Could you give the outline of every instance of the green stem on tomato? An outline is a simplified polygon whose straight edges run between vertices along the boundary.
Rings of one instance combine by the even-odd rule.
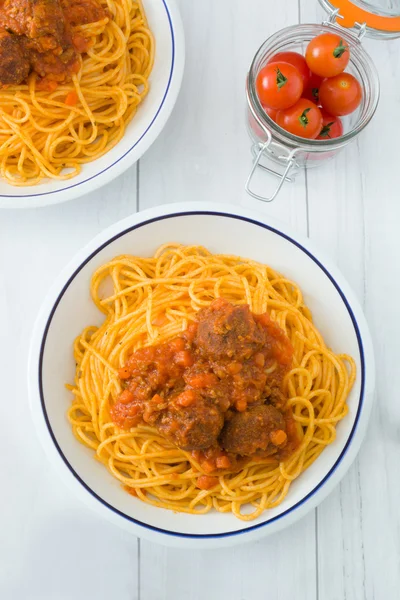
[[[282,73],[278,67],[276,71],[277,73],[276,82],[279,89],[280,89],[287,83],[287,79]]]
[[[335,48],[333,52],[333,56],[336,58],[340,58],[348,49],[347,46],[344,45],[343,40],[340,40],[339,45]]]
[[[319,135],[319,137],[331,137],[330,134],[331,127],[334,123],[334,121],[323,126]]]
[[[312,108],[308,108],[306,109],[305,109],[299,118],[299,121],[304,128],[309,124],[309,120],[307,116],[307,114],[311,109]]]

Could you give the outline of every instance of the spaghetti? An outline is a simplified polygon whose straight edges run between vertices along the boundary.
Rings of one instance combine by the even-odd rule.
[[[126,488],[145,502],[156,506],[193,514],[202,514],[214,509],[221,512],[231,512],[242,520],[254,520],[266,509],[279,505],[287,494],[292,482],[317,459],[326,446],[335,440],[337,423],[349,412],[346,401],[355,379],[355,364],[351,356],[334,354],[326,345],[321,335],[313,324],[310,311],[304,303],[301,291],[297,285],[269,267],[254,261],[227,255],[213,255],[203,247],[168,244],[161,247],[152,258],[140,258],[127,255],[120,256],[101,267],[94,273],[91,284],[91,294],[96,305],[106,316],[100,328],[88,326],[76,340],[74,352],[77,365],[75,385],[69,386],[75,397],[67,414],[76,438],[94,451],[96,456]],[[118,427],[111,418],[112,411],[123,389],[118,373],[133,353],[142,347],[163,343],[185,331],[198,312],[221,297],[236,305],[248,304],[254,314],[267,313],[288,337],[293,348],[292,364],[283,381],[286,409],[291,410],[299,443],[291,455],[280,461],[273,457],[251,460],[238,470],[223,471],[212,489],[199,489],[197,482],[205,473],[193,454],[176,447],[153,427],[139,424],[127,431]]]
[[[75,176],[81,171],[81,165],[99,158],[116,145],[124,135],[126,128],[149,90],[148,78],[152,69],[154,58],[154,41],[140,0],[98,0],[104,9],[101,20],[72,27],[73,40],[82,40],[88,44],[83,54],[78,54],[77,74],[73,72],[71,82],[53,86],[53,91],[43,90],[37,73],[31,72],[26,83],[6,86],[0,89],[0,174],[7,182],[16,186],[34,185],[46,178],[65,180]],[[79,1],[75,0],[75,9]]]

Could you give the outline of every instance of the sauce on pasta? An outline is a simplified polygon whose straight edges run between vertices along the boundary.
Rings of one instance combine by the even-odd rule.
[[[80,69],[78,54],[87,52],[92,42],[78,33],[74,33],[73,28],[107,18],[109,13],[95,0],[4,0],[0,5],[0,85],[18,85],[25,81],[30,72],[38,74],[37,89],[52,91],[58,88],[58,83],[68,82]]]
[[[285,408],[287,400],[282,391],[283,377],[291,369],[293,349],[287,337],[267,314],[253,315],[246,304],[236,306],[221,298],[204,309],[182,334],[163,344],[150,346],[137,350],[119,371],[124,389],[110,412],[114,423],[126,431],[142,422],[153,426],[179,448],[189,451],[205,472],[216,474],[227,469],[233,470],[243,467],[245,457],[252,459],[273,456],[279,461],[297,447],[294,429],[287,429],[287,421],[291,421],[291,411]],[[219,481],[212,478],[202,478],[198,484],[203,490]]]
[[[0,174],[5,181],[16,186],[32,186],[46,179],[68,180],[79,174],[83,165],[99,158],[115,146],[124,136],[126,128],[149,91],[149,78],[154,62],[154,41],[140,0],[0,0]]]
[[[299,286],[267,265],[240,257],[211,253],[203,247],[169,243],[160,247],[151,258],[121,255],[98,268],[91,280],[91,297],[105,318],[99,327],[88,325],[75,341],[76,379],[70,389],[75,397],[68,413],[74,436],[89,448],[126,490],[144,502],[155,506],[196,515],[214,510],[232,513],[240,519],[249,521],[283,502],[293,481],[303,473],[335,439],[337,426],[348,412],[347,399],[356,376],[355,363],[349,355],[336,353],[328,347],[314,323]]]

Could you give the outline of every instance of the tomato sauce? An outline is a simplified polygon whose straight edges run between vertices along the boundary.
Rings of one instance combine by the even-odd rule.
[[[190,452],[206,473],[240,467],[251,458],[271,456],[279,460],[295,449],[297,440],[290,412],[286,407],[287,399],[282,390],[283,378],[292,366],[293,349],[287,336],[267,314],[259,315],[252,314],[247,305],[235,306],[223,299],[217,299],[208,308],[198,312],[198,321],[190,323],[186,331],[165,343],[142,348],[131,355],[126,364],[118,372],[125,388],[110,412],[114,423],[123,429],[129,429],[141,423],[151,424],[178,447]]]
[[[0,85],[21,84],[33,70],[40,76],[38,88],[54,91],[58,84],[70,81],[72,75],[79,70],[79,53],[87,52],[91,42],[81,35],[74,35],[73,27],[98,21],[108,16],[97,0],[0,0]]]

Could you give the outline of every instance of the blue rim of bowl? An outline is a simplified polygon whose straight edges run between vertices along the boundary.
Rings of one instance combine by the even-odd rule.
[[[361,335],[355,316],[345,295],[333,277],[317,258],[308,250],[294,239],[273,227],[250,218],[228,213],[208,211],[195,210],[173,213],[153,218],[127,228],[114,236],[90,254],[72,274],[58,295],[46,323],[40,348],[38,371],[40,400],[45,420],[51,438],[61,458],[76,480],[97,500],[104,506],[130,522],[150,530],[160,533],[181,538],[200,539],[223,538],[247,533],[268,525],[281,519],[294,511],[306,502],[320,489],[331,476],[342,461],[353,438],[359,419],[364,400],[365,382],[365,359]],[[116,240],[130,232],[158,221],[172,218],[190,216],[194,215],[205,215],[237,219],[264,228],[285,239],[297,247],[313,260],[329,279],[339,294],[347,309],[354,327],[359,347],[361,366],[361,385],[359,402],[354,424],[346,443],[340,455],[330,470],[314,489],[293,506],[270,520],[243,529],[215,534],[188,534],[167,530],[144,523],[127,515],[106,502],[87,485],[77,473],[68,461],[61,449],[54,434],[47,414],[44,397],[42,376],[43,358],[47,336],[53,317],[62,298],[71,283],[82,269],[87,264],[101,251]]]
[[[145,136],[154,124],[158,117],[168,95],[173,75],[175,62],[175,39],[171,16],[165,0],[162,0],[168,19],[171,33],[172,43],[172,52],[171,67],[167,87],[159,107],[154,117],[148,127],[137,141],[120,157],[110,165],[94,175],[82,181],[61,189],[45,192],[40,192],[32,194],[20,194],[16,195],[8,194],[0,194],[0,197],[7,198],[24,198],[45,196],[60,193],[77,187],[85,184],[106,172],[117,164],[129,154],[140,142]]]

